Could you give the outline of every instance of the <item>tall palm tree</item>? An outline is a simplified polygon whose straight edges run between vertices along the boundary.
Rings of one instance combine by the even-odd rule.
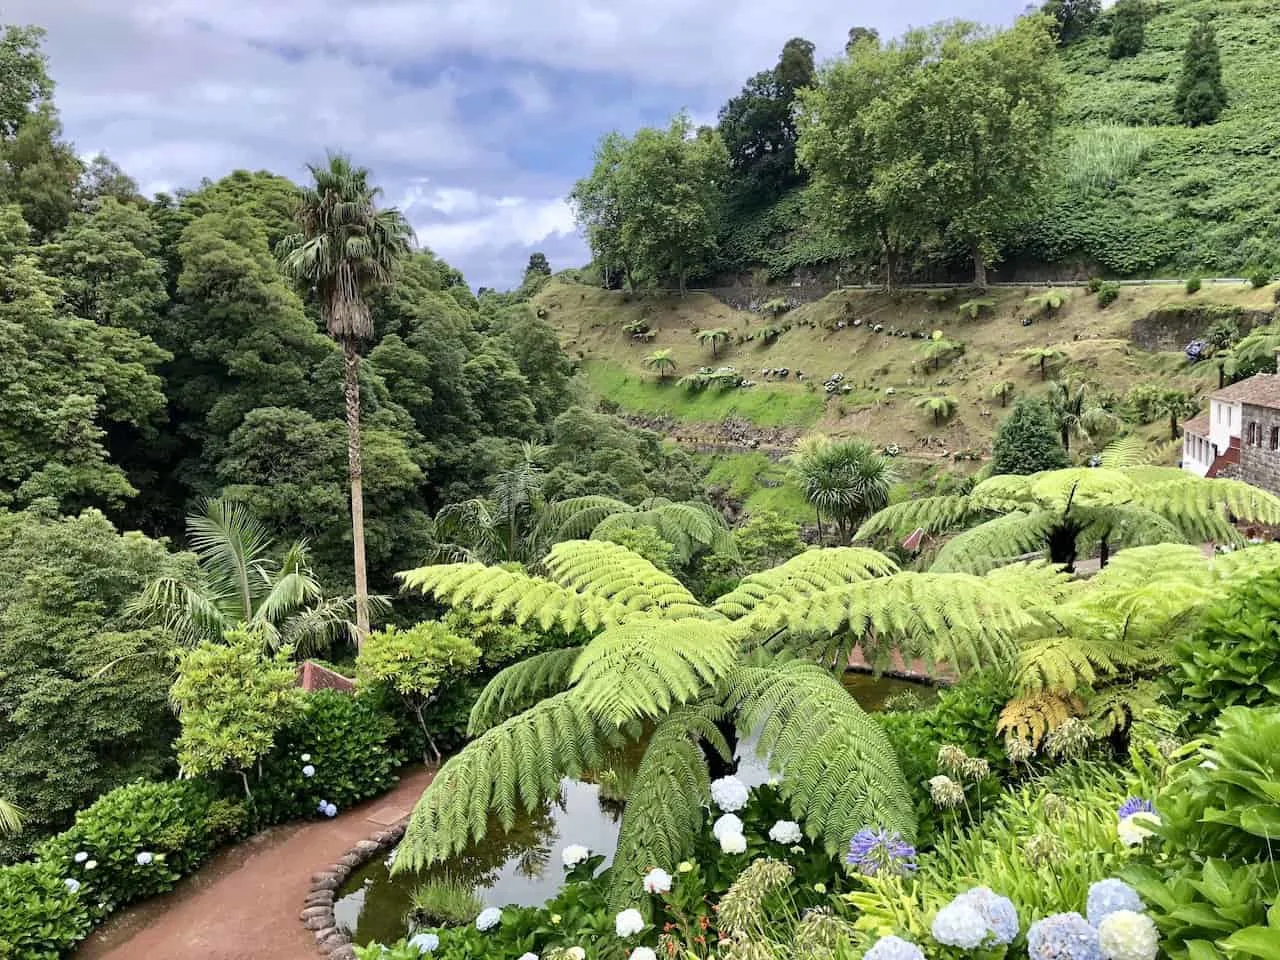
[[[656,371],[660,380],[666,380],[676,368],[676,364],[671,355],[671,349],[657,349],[644,358],[644,365]]]
[[[341,343],[343,350],[358,642],[369,632],[369,607],[364,540],[359,380],[359,344],[374,333],[368,298],[373,291],[390,283],[413,240],[413,231],[396,208],[377,208],[380,189],[370,186],[368,169],[354,166],[347,156],[331,153],[325,166],[308,165],[315,183],[303,189],[295,220],[300,231],[281,240],[278,249],[284,273],[310,286],[318,296],[321,315],[329,334]]]
[[[356,629],[350,621],[356,603],[353,598],[326,598],[311,568],[305,542],[294,542],[275,560],[272,540],[260,521],[241,504],[221,499],[206,500],[202,511],[187,518],[188,539],[197,558],[197,568],[189,578],[162,577],[152,581],[131,604],[132,613],[172,631],[185,646],[208,640],[217,641],[240,624],[260,631],[273,648],[290,644],[302,653],[328,646],[334,639],[351,634]],[[374,605],[383,609],[386,600],[373,598]]]
[[[22,811],[17,805],[0,798],[0,836],[12,836],[22,831]]]
[[[1097,401],[1089,384],[1073,379],[1066,382],[1056,381],[1050,385],[1047,400],[1050,411],[1058,427],[1064,450],[1070,451],[1071,438],[1075,436],[1087,442],[1108,436],[1118,427],[1118,419]]]
[[[856,525],[888,504],[890,488],[898,478],[889,459],[874,452],[870,445],[858,440],[832,441],[821,434],[801,439],[791,459],[793,472],[809,503],[815,508],[821,538],[823,516],[834,521],[842,543],[847,543]]]

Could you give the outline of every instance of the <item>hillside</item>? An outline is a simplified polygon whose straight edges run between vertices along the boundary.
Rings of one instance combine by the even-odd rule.
[[[1280,40],[1280,5],[1266,0],[1153,0],[1142,51],[1131,58],[1110,60],[1108,17],[1058,55],[1066,84],[1053,180],[1045,188],[1038,216],[1003,241],[1004,263],[994,279],[1058,276],[1239,275],[1252,267],[1276,268],[1280,243],[1280,75],[1274,68],[1274,53]],[[805,212],[804,189],[793,191],[776,204],[736,220],[721,248],[723,270],[743,273],[761,265],[777,278],[797,269],[823,267],[852,256],[857,267],[858,252],[844,249]],[[1207,16],[1215,27],[1229,103],[1217,124],[1191,129],[1179,124],[1172,107],[1185,44],[1196,19]],[[955,263],[927,266],[930,273],[964,272],[958,250]]]
[[[896,444],[905,455],[935,462],[954,462],[956,453],[985,455],[1002,412],[991,386],[1006,379],[1014,384],[1014,397],[1047,390],[1039,370],[1018,355],[1026,350],[1050,346],[1065,355],[1054,376],[1089,381],[1119,400],[1134,384],[1149,381],[1202,393],[1217,386],[1215,365],[1189,366],[1180,348],[1218,315],[1251,310],[1268,317],[1274,306],[1273,288],[1254,290],[1245,285],[1208,285],[1194,296],[1173,285],[1123,287],[1117,301],[1103,310],[1085,287],[1064,290],[1066,301],[1056,313],[1041,316],[1025,300],[1034,288],[993,290],[994,307],[974,321],[957,313],[958,297],[942,302],[942,294],[909,290],[894,295],[843,289],[790,312],[780,322],[791,327],[769,346],[746,338],[772,322],[754,313],[735,310],[706,294],[637,297],[553,280],[536,300],[596,394],[628,413],[672,417],[679,425],[670,431],[687,439],[715,438],[716,430],[698,428],[734,416],[761,426],[766,446],[811,429],[862,436],[883,447]],[[677,378],[703,366],[734,365],[755,386],[692,393],[676,384]],[[964,354],[933,371],[922,355],[923,340],[937,330],[964,345]],[[940,393],[956,398],[957,413],[940,426],[913,404],[917,398]],[[644,357],[655,349],[669,349],[677,370],[665,383],[644,366]],[[695,338],[696,329],[726,328],[734,339],[716,357]],[[651,343],[638,342],[622,327],[641,319],[655,332]],[[827,395],[822,381],[837,372],[851,390]],[[790,369],[787,379],[764,378],[762,369]],[[1166,428],[1155,423],[1148,428],[1154,438]]]

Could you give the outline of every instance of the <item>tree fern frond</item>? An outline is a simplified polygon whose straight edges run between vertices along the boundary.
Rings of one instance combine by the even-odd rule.
[[[603,723],[616,727],[629,721],[655,718],[697,698],[709,686],[715,685],[737,665],[739,646],[729,627],[701,620],[661,620],[643,617],[605,630],[582,650],[570,674],[578,700]]]
[[[622,622],[632,615],[626,606],[598,596],[583,595],[550,580],[476,563],[427,566],[396,574],[405,588],[419,590],[450,606],[470,608],[495,620],[511,620],[520,625],[534,620],[543,630],[558,625],[570,633],[581,626],[593,633],[605,626]]]
[[[647,560],[625,547],[603,540],[561,542],[552,548],[543,563],[553,580],[585,597],[620,605],[629,611],[673,618],[712,615],[676,578],[659,570]]]
[[[1134,493],[1134,502],[1166,517],[1183,529],[1189,538],[1220,539],[1225,532],[1234,532],[1226,523],[1228,516],[1246,523],[1280,524],[1280,498],[1263,490],[1237,480],[1223,479],[1206,480],[1184,474],[1178,478],[1143,485]]]
[[[1167,444],[1159,444],[1154,447],[1139,435],[1130,433],[1113,440],[1105,446],[1100,455],[1101,466],[1110,469],[1126,469],[1147,466],[1163,458],[1169,453]]]
[[[1097,735],[1103,737],[1126,733],[1139,726],[1152,742],[1162,736],[1172,736],[1184,718],[1164,702],[1159,684],[1149,681],[1138,683],[1108,688],[1092,700],[1088,705],[1087,719]]]
[[[876,551],[863,548],[844,547],[807,550],[791,558],[779,566],[745,577],[736,588],[715,601],[713,609],[731,619],[741,618],[765,600],[793,601],[829,589],[853,582],[893,574],[899,569],[891,559]]]
[[[528,709],[547,696],[560,692],[569,686],[574,664],[583,648],[572,647],[549,651],[529,657],[501,670],[488,682],[473,706],[469,718],[468,735],[474,737],[518,712]]]
[[[708,505],[693,503],[678,503],[650,501],[649,505],[605,517],[590,533],[592,539],[607,539],[619,530],[649,527],[674,547],[676,558],[681,565],[687,564],[698,553],[705,551],[736,557],[737,549],[730,530],[721,515]]]
[[[909,792],[892,748],[882,727],[867,715],[830,672],[814,664],[796,661],[778,665],[741,667],[726,682],[726,707],[734,714],[740,731],[760,731],[758,750],[784,778],[781,787],[797,820],[816,838],[820,838],[831,854],[846,847],[851,836],[863,827],[880,826],[914,837],[916,823]]]
[[[1025,555],[1043,551],[1048,533],[1058,521],[1057,515],[1044,509],[1029,513],[1015,511],[980,524],[951,538],[940,550],[930,568],[934,572],[963,572],[981,574],[997,567],[1012,563]]]
[[[1206,583],[1210,577],[1209,563],[1200,547],[1174,542],[1125,549],[1115,554],[1107,565],[1090,579],[1090,588],[1095,591],[1132,588],[1146,582],[1156,571],[1163,580],[1175,579]]]
[[[931,534],[945,531],[970,522],[986,509],[968,496],[953,495],[932,497],[906,501],[884,508],[865,521],[854,536],[854,541],[865,541],[909,533],[920,527]]]
[[[546,504],[539,518],[540,534],[537,538],[540,542],[583,539],[589,536],[592,530],[608,516],[633,511],[632,507],[623,501],[609,497],[597,495],[589,495]]]
[[[1225,553],[1216,555],[1209,563],[1210,571],[1220,582],[1231,582],[1244,577],[1260,576],[1280,569],[1280,543],[1269,543],[1257,545],[1251,545]]]
[[[1122,639],[1093,636],[1064,635],[1045,638],[1032,643],[1021,651],[1015,676],[1016,685],[1029,695],[1047,689],[1059,694],[1070,694],[1095,684],[1101,676],[1109,676],[1117,672],[1118,664],[1129,662],[1137,650]]]
[[[652,734],[629,791],[611,871],[610,898],[612,910],[635,904],[645,872],[657,866],[673,873],[676,865],[690,855],[703,824],[710,783],[702,742],[729,761],[733,753],[716,726],[724,711],[712,703],[680,708],[659,723]]]
[[[580,704],[572,701],[572,691],[550,697],[531,709],[501,723],[467,745],[441,768],[416,805],[396,859],[395,870],[417,871],[430,864],[447,859],[486,836],[491,813],[505,830],[510,828],[520,810],[531,812],[550,797],[559,796],[562,778],[577,778],[585,771],[598,767],[602,760],[603,734]]]
[[[1050,691],[1041,691],[1030,696],[1014,698],[1003,709],[997,722],[996,731],[1008,738],[1018,739],[1038,749],[1046,736],[1069,718],[1080,716],[1083,711],[1083,703],[1074,695],[1063,695]]]
[[[1029,608],[1054,606],[1076,595],[1082,584],[1059,566],[1043,560],[1008,564],[987,572],[983,578],[988,585]]]

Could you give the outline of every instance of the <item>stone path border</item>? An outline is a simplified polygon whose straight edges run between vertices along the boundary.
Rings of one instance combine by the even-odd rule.
[[[352,872],[395,846],[403,837],[408,822],[407,818],[358,842],[332,865],[311,875],[311,886],[300,915],[304,927],[313,933],[320,955],[331,960],[355,960],[356,956],[350,936],[338,926],[334,912],[336,893]]]

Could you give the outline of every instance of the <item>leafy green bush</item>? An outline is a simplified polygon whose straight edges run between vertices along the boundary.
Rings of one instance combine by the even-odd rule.
[[[1097,298],[1097,302],[1100,309],[1104,309],[1113,303],[1118,299],[1120,292],[1120,287],[1118,283],[1112,282],[1107,282],[1102,285],[1098,292]]]
[[[159,782],[140,781],[109,792],[77,815],[72,827],[38,847],[40,858],[82,885],[85,898],[100,905],[103,915],[126,904],[170,890],[179,879],[194,870],[217,846],[241,834],[246,818],[243,806],[219,799],[212,785],[195,780]]]
[[[409,916],[414,926],[427,927],[460,926],[471,923],[483,908],[483,904],[473,888],[453,878],[428,880],[412,892]]]
[[[1016,403],[1012,411],[998,426],[994,440],[991,468],[993,474],[1030,475],[1044,470],[1059,469],[1069,465],[1069,459],[1063,448],[1050,411],[1043,401],[1035,398],[1023,398]]]
[[[306,695],[295,718],[276,737],[275,745],[263,763],[263,773],[253,789],[252,810],[259,826],[315,815],[321,799],[342,809],[386,791],[397,781],[396,771],[408,758],[402,732],[379,694],[362,692],[354,696],[333,691],[319,691]]]
[[[0,957],[27,960],[56,960],[88,934],[92,924],[85,900],[49,862],[23,863],[0,867]]]
[[[1261,706],[1273,703],[1280,690],[1280,574],[1271,573],[1236,584],[1223,599],[1207,611],[1198,629],[1179,639],[1175,646],[1175,664],[1172,682],[1180,707],[1189,714],[1189,726],[1198,731],[1208,726],[1219,712],[1235,706]]]
[[[1251,286],[1255,289],[1260,289],[1269,285],[1272,280],[1272,275],[1270,271],[1262,270],[1257,270],[1251,274],[1250,279]]]
[[[1108,52],[1109,57],[1114,60],[1135,56],[1142,51],[1145,41],[1146,6],[1143,0],[1119,0],[1113,11],[1112,19],[1111,40]]]
[[[1098,293],[1101,289],[1104,283],[1101,277],[1091,277],[1088,282],[1088,290],[1092,293]]]
[[[1190,295],[1200,291],[1202,287],[1202,281],[1200,277],[1196,276],[1190,278],[1186,281],[1185,288],[1186,293]]]

